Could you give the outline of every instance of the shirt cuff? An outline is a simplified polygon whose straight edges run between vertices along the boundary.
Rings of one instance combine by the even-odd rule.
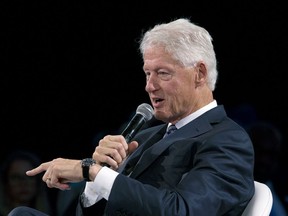
[[[116,178],[119,173],[105,166],[100,169],[93,182],[87,182],[84,190],[84,194],[83,195],[85,196],[84,201],[83,203],[84,207],[88,207],[94,204],[98,201],[103,198],[107,200],[108,200],[111,190],[111,189]]]

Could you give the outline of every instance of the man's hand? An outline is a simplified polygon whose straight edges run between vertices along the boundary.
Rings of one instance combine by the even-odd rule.
[[[135,141],[133,141],[128,145],[125,139],[122,135],[108,135],[99,141],[99,145],[95,148],[95,150],[93,154],[93,158],[96,162],[98,164],[108,164],[112,169],[117,170],[119,166],[127,156],[133,152],[138,147],[138,143]]]
[[[79,182],[83,180],[82,171],[81,160],[65,159],[61,158],[57,158],[49,162],[43,163],[41,164],[37,167],[33,169],[26,172],[27,176],[34,176],[42,172],[46,172],[45,173],[42,178],[42,180],[46,183],[49,188],[57,188],[61,190],[66,190],[70,189],[70,187],[69,183],[75,182]],[[99,166],[95,173],[93,176],[94,177],[96,176],[101,167],[101,166],[97,165]]]

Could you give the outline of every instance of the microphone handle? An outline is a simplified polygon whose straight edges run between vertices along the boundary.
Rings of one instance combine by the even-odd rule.
[[[125,139],[128,144],[129,144],[134,137],[144,124],[146,121],[144,116],[140,114],[136,113],[132,119],[126,127],[121,134]]]

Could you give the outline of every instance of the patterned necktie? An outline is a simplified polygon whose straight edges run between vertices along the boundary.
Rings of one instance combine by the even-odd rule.
[[[178,129],[176,127],[175,125],[170,125],[168,128],[168,129],[165,134],[164,137],[168,136],[169,135]]]

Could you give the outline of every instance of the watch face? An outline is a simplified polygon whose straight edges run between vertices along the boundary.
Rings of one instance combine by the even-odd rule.
[[[83,159],[82,162],[82,166],[91,166],[91,165],[96,163],[95,160],[94,160],[91,158],[85,158],[87,159]]]

